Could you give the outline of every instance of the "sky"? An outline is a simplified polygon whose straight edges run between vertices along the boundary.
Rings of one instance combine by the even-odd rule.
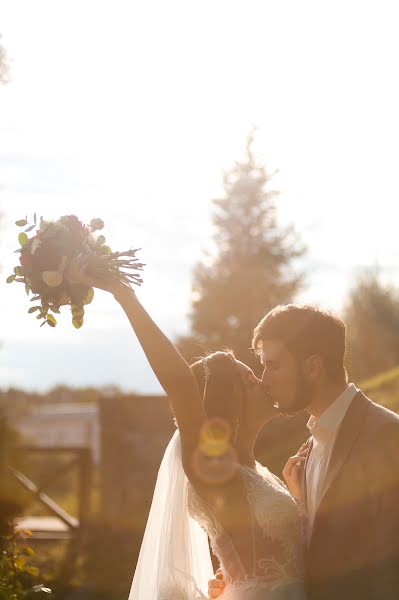
[[[2,212],[0,294],[0,388],[16,387],[43,392],[58,383],[76,386],[116,385],[125,391],[156,394],[161,390],[122,311],[112,298],[99,291],[86,313],[85,325],[78,332],[69,324],[69,313],[63,314],[56,329],[41,328],[27,311],[29,304],[21,287],[4,283],[16,263],[17,231],[14,221],[36,212],[48,219],[75,212],[86,223],[94,217],[104,218],[106,239],[114,250],[141,247],[140,258],[147,264],[139,296],[151,314],[172,338],[187,331],[192,269],[212,240],[212,199],[223,194],[222,174],[244,154],[246,137],[253,126],[258,127],[253,149],[273,176],[272,187],[281,191],[276,201],[280,225],[292,223],[309,249],[302,266],[306,273],[306,286],[297,300],[316,303],[340,314],[349,290],[362,269],[378,265],[385,280],[399,284],[398,199],[399,92],[396,74],[399,51],[396,3],[385,1],[358,1],[182,0],[157,1],[89,0],[2,0],[0,4],[0,34],[10,62],[10,82],[0,88],[0,208]]]

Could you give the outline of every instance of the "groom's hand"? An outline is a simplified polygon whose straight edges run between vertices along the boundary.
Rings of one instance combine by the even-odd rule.
[[[221,597],[223,593],[224,587],[225,589],[225,584],[221,570],[222,569],[218,569],[215,574],[215,578],[208,581],[208,595],[210,600]]]

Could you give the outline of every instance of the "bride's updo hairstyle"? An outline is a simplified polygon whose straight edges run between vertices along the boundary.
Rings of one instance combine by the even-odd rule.
[[[200,392],[203,398],[204,408],[206,414],[208,418],[219,418],[225,420],[231,427],[233,432],[237,432],[241,419],[243,411],[243,405],[245,398],[245,392],[240,371],[235,359],[233,351],[229,350],[225,351],[218,351],[200,359],[190,366],[194,375]]]

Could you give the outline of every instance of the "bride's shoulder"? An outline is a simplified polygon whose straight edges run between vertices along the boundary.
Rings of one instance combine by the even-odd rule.
[[[257,462],[255,469],[243,466],[240,467],[241,475],[246,485],[247,491],[256,493],[259,492],[263,495],[277,497],[285,496],[290,499],[293,499],[286,485],[279,477],[274,474],[266,467]]]
[[[275,484],[276,485],[282,488],[286,491],[288,491],[288,488],[284,481],[275,474],[271,472],[268,468],[260,463],[257,462],[257,468],[262,475],[264,477]]]

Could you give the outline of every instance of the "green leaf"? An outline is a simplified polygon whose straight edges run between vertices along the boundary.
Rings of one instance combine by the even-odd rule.
[[[88,292],[85,299],[84,300],[84,304],[86,305],[91,303],[94,297],[94,292],[93,288],[90,288],[88,291]]]
[[[24,569],[24,568],[26,564],[26,558],[22,555],[21,555],[16,558],[15,565],[19,570]]]
[[[97,238],[97,245],[101,246],[102,245],[105,243],[106,239],[103,235],[99,235]]]
[[[27,225],[27,220],[23,219],[16,221],[15,224],[20,227],[22,227],[26,225]]]
[[[40,307],[42,306],[33,306],[35,307],[31,307],[28,311],[29,314],[34,312],[42,308]]]
[[[101,249],[102,251],[107,254],[111,254],[112,253],[112,249],[109,246],[103,245],[102,244]]]
[[[20,244],[22,247],[26,244],[28,240],[28,237],[25,232],[21,232],[18,237],[18,240]]]
[[[83,320],[81,320],[73,319],[72,322],[73,326],[77,329],[79,329],[81,328],[83,324]]]
[[[40,326],[40,327],[44,327],[42,326],[46,325],[47,321],[46,320],[44,321],[43,322]]]
[[[58,307],[54,306],[49,306],[49,308],[53,313],[60,314],[60,311]]]
[[[10,283],[14,281],[16,277],[16,275],[14,274],[12,275],[10,275],[6,280],[7,283]]]
[[[46,314],[41,313],[35,318],[38,320],[46,317]]]
[[[31,231],[35,228],[35,225],[32,225],[28,227],[25,231],[27,233]]]
[[[36,567],[30,566],[25,568],[25,572],[26,572],[34,576],[40,575],[39,574],[40,572],[38,568]]]
[[[14,268],[14,273],[17,275],[23,275],[23,271],[21,267],[19,266],[18,266]]]
[[[57,321],[53,315],[49,314],[47,316],[47,322],[51,327],[55,327],[57,323]]]
[[[38,300],[42,297],[39,295],[34,295],[30,300],[31,302],[34,301]]]

